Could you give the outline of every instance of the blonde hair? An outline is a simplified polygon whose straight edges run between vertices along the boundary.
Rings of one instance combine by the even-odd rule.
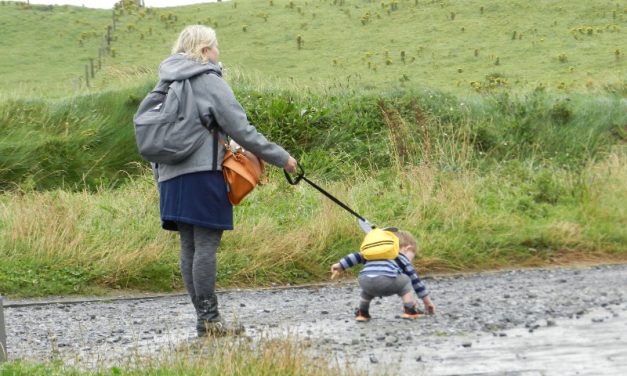
[[[191,59],[201,63],[208,63],[208,58],[202,55],[202,49],[206,47],[211,48],[215,46],[217,42],[217,38],[215,30],[209,27],[202,25],[189,25],[183,29],[174,45],[172,49],[172,54],[182,53]]]
[[[413,235],[406,231],[400,230],[395,233],[395,234],[399,239],[399,246],[402,247],[409,245],[413,248],[414,252],[417,252],[417,242]]]

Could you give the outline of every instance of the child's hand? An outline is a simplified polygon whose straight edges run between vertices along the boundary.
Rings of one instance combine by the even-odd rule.
[[[338,263],[336,263],[331,266],[331,272],[332,274],[331,279],[333,279],[337,278],[337,277],[342,270],[341,265]]]
[[[427,296],[423,298],[424,308],[425,308],[425,312],[432,315],[436,313],[435,305],[433,303],[429,297],[430,296]]]

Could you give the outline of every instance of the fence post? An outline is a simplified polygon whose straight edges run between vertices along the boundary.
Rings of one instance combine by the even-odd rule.
[[[0,363],[1,363],[7,360],[6,338],[6,334],[4,318],[3,305],[3,298],[4,297],[0,296]]]
[[[85,79],[86,87],[88,88],[90,87],[89,82],[89,67],[86,63],[85,68]]]

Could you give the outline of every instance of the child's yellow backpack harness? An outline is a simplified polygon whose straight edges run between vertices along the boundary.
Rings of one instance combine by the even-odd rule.
[[[399,239],[394,232],[385,229],[375,228],[366,234],[364,239],[360,247],[360,252],[366,260],[392,260],[399,256]]]

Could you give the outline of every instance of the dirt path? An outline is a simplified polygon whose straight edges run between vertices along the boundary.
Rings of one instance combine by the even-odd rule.
[[[241,290],[219,293],[223,314],[230,319],[236,318],[245,324],[249,337],[288,336],[312,343],[313,356],[348,364],[375,374],[385,371],[392,374],[461,375],[568,375],[572,374],[627,375],[627,264],[573,269],[539,269],[477,274],[460,277],[438,277],[425,280],[438,309],[438,315],[407,321],[399,318],[401,304],[398,298],[377,299],[371,308],[373,319],[368,323],[355,323],[352,312],[358,301],[359,289],[355,282],[350,282],[295,289]],[[149,299],[92,302],[76,304],[60,303],[32,306],[31,302],[5,301],[5,314],[9,359],[23,358],[40,360],[56,358],[83,366],[123,364],[131,354],[153,352],[164,346],[172,346],[194,337],[194,311],[186,297],[181,295]]]

